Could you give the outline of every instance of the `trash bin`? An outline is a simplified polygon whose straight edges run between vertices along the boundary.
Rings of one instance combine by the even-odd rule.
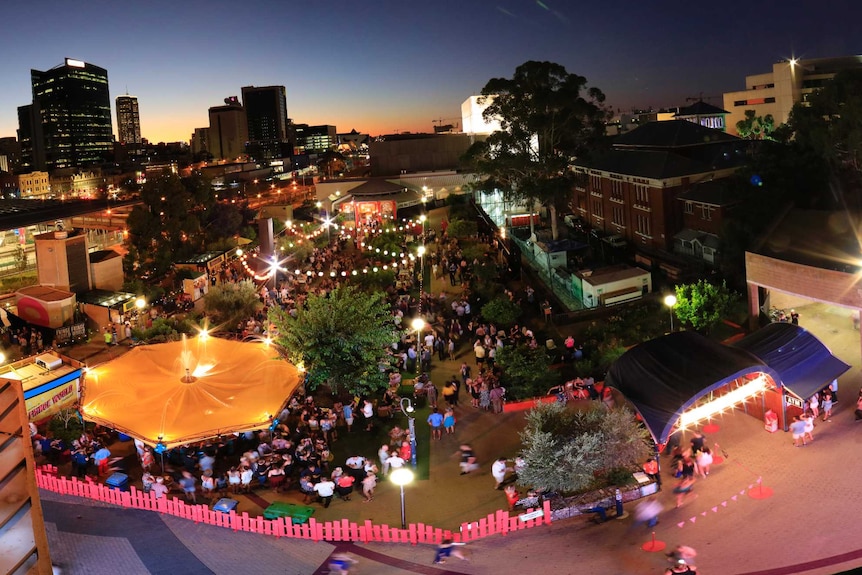
[[[112,489],[123,491],[129,491],[129,479],[127,474],[116,472],[110,476],[105,480],[105,485]]]
[[[222,498],[217,501],[213,507],[213,510],[224,513],[228,513],[236,508],[239,501],[228,498]]]

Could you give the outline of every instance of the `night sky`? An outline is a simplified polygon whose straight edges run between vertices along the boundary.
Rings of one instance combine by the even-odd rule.
[[[242,85],[286,85],[288,114],[297,123],[336,125],[339,133],[354,129],[374,135],[399,131],[431,132],[433,120],[460,121],[460,104],[493,77],[510,77],[517,66],[530,59],[555,61],[604,91],[612,108],[679,106],[701,93],[720,107],[722,92],[744,89],[744,75],[768,72],[773,62],[793,56],[808,58],[862,54],[862,36],[858,33],[862,4],[859,0],[797,1],[760,0],[715,2],[606,0],[494,0],[363,0],[234,0],[67,1],[11,0],[0,11],[3,32],[0,101],[0,136],[16,135],[18,106],[31,103],[30,69],[48,70],[70,56],[108,69],[112,99],[127,92],[139,98],[142,135],[153,142],[187,140],[194,128],[208,126],[207,107],[222,104],[225,97],[240,94]]]

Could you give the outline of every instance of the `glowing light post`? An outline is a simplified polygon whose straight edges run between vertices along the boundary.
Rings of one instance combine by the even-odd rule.
[[[406,530],[405,496],[404,498],[404,486],[410,484],[414,478],[414,474],[410,469],[403,467],[391,471],[390,476],[390,480],[400,487],[401,505],[401,528]]]
[[[138,325],[139,329],[143,329],[143,311],[146,306],[146,300],[142,297],[138,297],[135,301],[135,305],[137,309],[138,319]]]
[[[674,318],[673,309],[677,303],[677,299],[675,295],[669,295],[664,298],[664,304],[669,307],[670,319],[670,332],[674,332],[674,327],[673,316]]]
[[[422,313],[423,298],[424,292],[424,256],[426,252],[426,249],[424,245],[420,245],[417,251],[420,258],[420,272],[419,289],[420,287],[419,296],[418,313],[420,317]]]
[[[423,318],[419,317],[413,319],[411,323],[411,327],[417,332],[417,363],[416,370],[417,376],[422,374],[421,367],[421,333],[425,327],[425,322]]]
[[[417,465],[417,446],[415,430],[415,417],[412,415],[415,411],[414,407],[409,397],[402,397],[400,401],[400,407],[405,416],[408,418],[408,424],[409,438],[411,450],[411,465],[416,468]]]
[[[271,257],[270,269],[270,273],[272,277],[273,281],[273,290],[277,290],[277,272],[279,267],[277,257],[274,253]]]
[[[423,245],[425,243],[426,233],[426,225],[427,217],[424,213],[420,215],[419,220],[421,224],[422,228],[422,241]],[[423,207],[424,205],[425,200],[423,197]]]

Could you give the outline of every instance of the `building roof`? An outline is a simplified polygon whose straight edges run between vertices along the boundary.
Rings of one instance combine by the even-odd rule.
[[[722,131],[708,128],[686,120],[663,121],[649,122],[629,132],[617,136],[613,142],[613,146],[619,148],[631,147],[642,148],[658,148],[667,149],[688,147],[735,141],[740,139]]]
[[[679,109],[674,116],[677,117],[715,115],[730,114],[727,111],[702,101],[696,102],[689,106],[679,108]]]
[[[90,263],[97,263],[109,260],[117,257],[121,257],[119,253],[111,249],[101,250],[89,253],[89,257]]]
[[[108,308],[118,306],[138,297],[134,294],[123,292],[115,292],[103,290],[92,290],[78,295],[77,298],[79,302]]]
[[[591,161],[584,162],[585,167],[592,169],[614,173],[653,179],[666,179],[709,172],[715,169],[710,165],[669,151],[628,149],[615,149],[604,155]]]
[[[32,297],[32,298],[43,301],[62,301],[74,297],[74,293],[48,286],[37,285],[35,286],[29,286],[21,288],[16,293],[22,296]]]
[[[604,285],[618,281],[643,276],[649,276],[649,272],[637,267],[621,266],[611,266],[609,267],[596,269],[586,273],[577,271],[577,275],[585,282],[593,286],[597,286]]]
[[[177,264],[186,264],[203,265],[224,255],[226,251],[213,251],[200,254],[197,254],[191,257],[181,261],[175,262]]]

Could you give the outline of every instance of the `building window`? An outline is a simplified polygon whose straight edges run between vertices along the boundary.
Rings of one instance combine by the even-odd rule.
[[[639,234],[644,236],[651,237],[651,233],[650,218],[644,215],[638,215],[636,225],[637,226],[636,231]]]
[[[639,184],[635,184],[635,197],[637,205],[645,206],[649,206],[649,189],[647,185]]]
[[[623,182],[619,180],[611,180],[611,200],[622,202],[624,201],[623,194]]]
[[[612,211],[612,223],[619,226],[625,227],[624,209],[620,206],[613,206]]]
[[[702,219],[704,220],[711,221],[711,214],[713,210],[713,208],[709,206],[705,205],[703,205],[702,207],[701,205],[702,211]]]
[[[602,191],[601,180],[601,176],[592,175],[594,176],[590,176],[590,184],[591,192],[601,195]]]
[[[685,213],[688,214],[693,214],[694,212],[693,206],[693,202],[689,201],[685,201]]]
[[[593,207],[593,215],[602,219],[603,215],[603,209],[602,202],[598,200],[594,200],[592,203]]]

